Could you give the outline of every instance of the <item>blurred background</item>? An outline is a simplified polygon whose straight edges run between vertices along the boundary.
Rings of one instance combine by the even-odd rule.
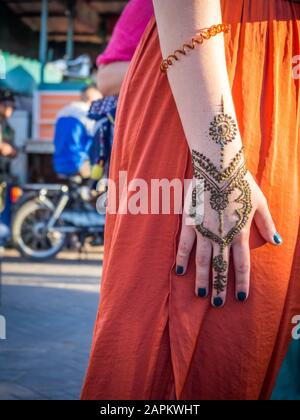
[[[105,48],[111,36],[114,27],[127,1],[90,1],[86,0],[68,1],[38,1],[30,0],[18,1],[0,0],[0,47],[2,67],[6,67],[6,78],[1,80],[0,85],[13,90],[17,95],[17,106],[10,123],[15,131],[15,144],[19,147],[24,148],[13,165],[12,174],[22,182],[51,182],[56,179],[51,163],[51,155],[53,151],[54,125],[58,111],[65,105],[79,97],[80,90],[95,79],[97,57]],[[74,61],[66,68],[67,62]]]
[[[34,0],[14,1],[0,0],[0,125],[2,150],[0,158],[1,208],[0,232],[2,276],[0,311],[0,399],[78,399],[87,363],[90,343],[99,297],[103,252],[103,235],[105,216],[96,211],[97,190],[96,183],[107,173],[110,147],[106,140],[112,141],[117,92],[97,92],[97,58],[107,47],[116,24],[127,2],[123,0],[115,1],[72,1]],[[58,226],[63,230],[51,232],[46,226],[59,204],[62,209],[52,221],[52,226]],[[97,108],[90,122],[84,119],[94,100]],[[68,134],[75,131],[81,133],[77,137]],[[81,171],[90,158],[90,166]],[[64,146],[61,150],[58,144],[59,140]],[[61,127],[55,132],[59,120]]]
[[[118,95],[127,68],[142,33],[129,46],[132,22],[126,22],[123,11],[129,1],[119,0],[0,0],[0,247],[1,251],[0,342],[0,399],[78,399],[87,363],[94,321],[98,303],[102,268],[106,191],[105,178],[108,173]],[[294,340],[273,395],[273,399],[300,399],[299,366],[299,342]],[[113,35],[123,12],[122,30],[128,30],[128,40],[120,47],[126,49],[127,59],[121,63],[115,55]]]

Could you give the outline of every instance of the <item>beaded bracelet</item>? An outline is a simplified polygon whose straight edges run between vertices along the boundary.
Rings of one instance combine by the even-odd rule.
[[[163,73],[166,73],[168,69],[174,62],[179,60],[178,55],[187,55],[188,50],[194,50],[197,44],[203,45],[204,41],[218,34],[223,32],[226,33],[230,31],[232,25],[226,24],[218,24],[212,26],[209,28],[204,28],[199,31],[192,39],[191,43],[187,43],[182,46],[182,49],[175,50],[173,54],[169,55],[167,58],[162,61],[160,68]]]

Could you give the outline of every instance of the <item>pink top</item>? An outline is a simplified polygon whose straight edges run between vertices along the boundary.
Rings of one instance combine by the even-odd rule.
[[[103,53],[97,58],[97,65],[106,64],[118,61],[131,61],[137,46],[144,32],[146,27],[154,12],[152,0],[130,0],[123,12],[119,20],[114,29],[111,40]]]

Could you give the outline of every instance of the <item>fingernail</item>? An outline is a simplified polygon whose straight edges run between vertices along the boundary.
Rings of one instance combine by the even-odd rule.
[[[237,297],[240,302],[244,302],[247,298],[247,294],[244,292],[239,292],[237,296]]]
[[[276,232],[273,238],[275,243],[275,244],[280,245],[283,243],[283,240],[281,236],[278,232]]]
[[[221,307],[223,305],[223,301],[222,298],[218,297],[216,297],[213,302],[215,307]]]
[[[177,266],[176,269],[176,274],[179,275],[183,275],[184,271],[184,267],[180,266]]]
[[[205,288],[199,288],[198,291],[198,297],[202,297],[200,298],[206,297],[206,295],[207,293]]]

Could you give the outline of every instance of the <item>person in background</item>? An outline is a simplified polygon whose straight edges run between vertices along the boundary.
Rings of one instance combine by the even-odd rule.
[[[92,178],[97,181],[102,177],[104,173],[108,174],[111,153],[114,134],[114,127],[118,98],[125,75],[142,36],[150,19],[153,14],[153,7],[152,2],[147,2],[141,9],[139,0],[130,0],[123,12],[114,29],[111,40],[105,50],[97,59],[98,72],[97,77],[97,85],[104,98],[93,103],[88,117],[98,122],[96,124],[91,158],[93,162],[92,174]]]
[[[15,106],[15,98],[13,94],[10,90],[4,89],[0,89],[0,157],[11,158],[15,157],[17,153],[14,144],[14,131],[11,127],[8,122],[9,119],[13,114]]]
[[[89,151],[92,144],[92,139],[94,122],[87,117],[92,102],[99,100],[102,97],[98,89],[94,86],[88,86],[81,92],[81,101],[74,102],[62,109],[58,115],[56,125],[54,143],[55,147],[54,158],[54,168],[57,174],[68,177],[80,174],[84,179],[88,179],[91,174],[91,169]]]
[[[5,207],[5,199],[7,188],[7,184],[10,172],[10,164],[12,158],[16,157],[17,152],[14,146],[14,131],[9,124],[8,120],[13,114],[15,107],[15,98],[12,92],[7,89],[0,89],[0,213],[2,213]],[[8,226],[0,221],[0,247],[2,247],[10,233]]]
[[[153,14],[153,7],[152,2],[147,2],[141,9],[139,0],[130,0],[123,12],[113,31],[112,37],[107,47],[97,60],[98,71],[97,80],[97,87],[104,96],[114,96],[119,94],[125,75],[142,36],[150,19]]]

